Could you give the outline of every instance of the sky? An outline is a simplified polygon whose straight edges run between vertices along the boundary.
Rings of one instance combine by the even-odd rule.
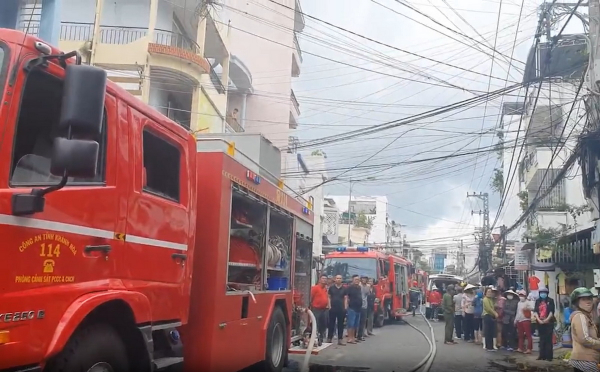
[[[487,150],[497,142],[496,132],[500,123],[499,108],[502,102],[522,101],[525,89],[519,89],[491,100],[373,133],[354,137],[345,141],[311,142],[330,136],[340,136],[350,131],[405,118],[506,87],[522,81],[522,72],[537,24],[539,0],[302,0],[302,11],[307,14],[305,30],[298,36],[303,55],[302,73],[292,86],[300,104],[299,128],[295,133],[300,139],[303,153],[322,150],[327,156],[328,175],[332,180],[326,187],[326,194],[347,196],[351,179],[354,194],[388,196],[390,219],[407,226],[403,230],[408,240],[425,244],[457,244],[454,239],[463,239],[467,245],[474,241],[473,230],[481,225],[481,217],[470,212],[482,210],[482,203],[475,198],[466,198],[467,192],[486,192],[490,194],[490,219],[494,220],[500,197],[489,185],[495,168],[501,167],[501,161],[494,151],[468,154],[477,149]],[[456,152],[468,155],[442,160],[418,161],[424,159],[447,156]]]

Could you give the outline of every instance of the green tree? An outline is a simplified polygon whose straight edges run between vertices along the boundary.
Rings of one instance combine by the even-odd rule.
[[[359,212],[356,218],[355,226],[364,228],[371,229],[373,224],[373,219],[369,217],[366,216],[364,212]]]
[[[492,190],[493,190],[500,194],[503,194],[504,190],[504,183],[503,170],[501,169],[496,168],[495,170],[494,168],[494,174],[492,178],[491,183]]]
[[[517,194],[520,200],[520,207],[522,211],[526,211],[529,206],[528,193],[527,191],[522,191]]]

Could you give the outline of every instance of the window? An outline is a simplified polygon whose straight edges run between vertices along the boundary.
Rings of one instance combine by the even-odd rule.
[[[11,184],[22,186],[40,186],[54,184],[60,181],[61,177],[51,175],[50,170],[51,156],[54,138],[63,136],[67,133],[60,133],[58,126],[60,115],[63,85],[62,80],[39,69],[30,72],[26,78],[16,130],[11,168]],[[92,178],[69,178],[67,185],[71,184],[92,183],[102,183],[105,179],[106,145],[106,112],[105,112],[101,132],[96,138],[88,138],[98,142],[100,146],[96,176]]]
[[[156,195],[179,202],[180,198],[180,161],[181,155],[179,149],[174,145],[145,129],[143,135],[143,155],[144,179],[143,190]]]
[[[353,275],[358,275],[360,276],[365,275],[370,278],[377,279],[377,267],[378,263],[375,258],[361,258],[341,257],[339,258],[329,258],[325,260],[323,271],[325,275],[332,276],[341,275],[344,282],[350,282]]]
[[[5,72],[6,68],[5,63],[4,63],[8,56],[4,49],[4,45],[0,43],[0,96],[2,96],[2,92],[1,88],[4,86],[3,82],[6,75]]]
[[[383,275],[387,277],[389,274],[390,269],[390,265],[389,261],[385,260],[383,262]]]

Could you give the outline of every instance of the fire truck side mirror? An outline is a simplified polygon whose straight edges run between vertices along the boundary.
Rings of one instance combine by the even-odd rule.
[[[69,177],[88,178],[93,178],[96,174],[97,161],[99,150],[99,144],[95,141],[75,139],[69,139],[58,137],[54,139],[51,163],[51,172],[53,175],[62,176],[66,174]]]
[[[45,195],[63,188],[66,184],[69,177],[95,177],[99,147],[99,143],[85,138],[94,138],[101,133],[104,110],[107,76],[105,71],[95,67],[84,65],[66,65],[59,129],[68,133],[67,138],[56,138],[53,145],[51,164],[51,174],[62,176],[62,180],[57,184],[43,189],[32,189],[30,193],[18,193],[12,195],[12,214],[17,216],[26,215],[42,212],[45,206]]]
[[[96,136],[101,132],[105,98],[107,78],[106,71],[96,67],[85,65],[67,65],[63,92],[61,114],[59,125],[60,129],[69,130],[72,135],[89,135]]]

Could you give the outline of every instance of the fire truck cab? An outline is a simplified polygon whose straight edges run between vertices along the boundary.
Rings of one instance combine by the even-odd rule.
[[[65,54],[36,38],[14,30],[0,29],[0,233],[5,238],[0,270],[0,371],[82,371],[149,372],[182,365],[186,371],[211,370],[233,372],[260,362],[264,371],[279,372],[284,367],[294,323],[293,293],[310,293],[310,281],[294,281],[294,277],[311,277],[313,207],[287,195],[282,184],[251,157],[243,155],[232,141],[212,138],[198,140],[184,128],[109,81],[104,70],[82,64],[76,52]]]
[[[344,283],[349,284],[354,275],[365,275],[373,279],[377,297],[375,303],[375,319],[374,324],[380,328],[387,321],[401,318],[409,309],[410,304],[409,297],[410,279],[415,270],[411,262],[402,257],[366,247],[337,247],[336,251],[326,255],[323,266],[323,273],[328,276],[341,275]]]

